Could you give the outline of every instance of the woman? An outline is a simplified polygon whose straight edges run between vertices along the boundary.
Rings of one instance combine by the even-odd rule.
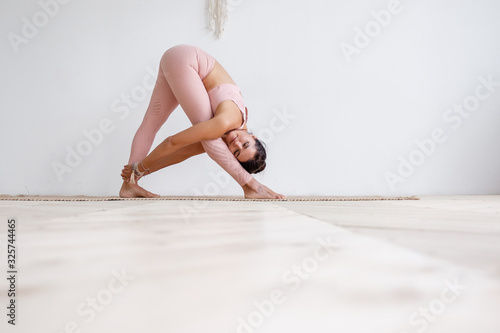
[[[186,45],[178,45],[166,51],[161,59],[158,77],[152,95],[150,103],[143,120],[133,140],[129,161],[122,171],[123,183],[120,192],[120,197],[159,197],[157,195],[145,190],[136,183],[142,176],[183,161],[188,158],[205,152],[233,177],[242,187],[246,198],[259,198],[284,199],[283,195],[278,194],[256,181],[248,172],[255,173],[262,171],[265,167],[266,152],[259,140],[246,131],[247,112],[239,89],[224,68],[211,56],[197,47]],[[180,104],[193,126],[175,135],[168,137],[148,155],[156,134],[172,112]]]

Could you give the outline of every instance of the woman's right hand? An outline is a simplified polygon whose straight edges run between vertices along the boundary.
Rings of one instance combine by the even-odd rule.
[[[250,199],[286,199],[286,196],[277,193],[273,191],[264,185],[260,184],[257,180],[253,179],[242,187],[244,191],[245,198]]]

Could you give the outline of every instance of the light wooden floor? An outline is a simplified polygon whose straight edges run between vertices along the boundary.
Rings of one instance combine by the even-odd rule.
[[[457,264],[479,269],[500,277],[500,196],[426,196],[417,201],[408,200],[401,201],[365,202],[341,202],[333,204],[303,202],[291,203],[281,203],[282,206],[292,210],[350,230],[357,233],[374,237],[408,248],[416,250],[429,256],[446,260]]]
[[[17,326],[6,324],[7,282],[4,278],[0,283],[1,332],[152,332],[318,332],[410,333],[415,332],[500,332],[500,196],[453,196],[449,197],[424,197],[418,201],[337,202],[249,202],[145,201],[89,202],[26,202],[0,201],[3,222],[0,228],[1,269],[6,275],[6,220],[16,217],[18,262]]]

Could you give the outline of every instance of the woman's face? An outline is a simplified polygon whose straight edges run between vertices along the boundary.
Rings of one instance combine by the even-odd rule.
[[[251,134],[244,130],[233,130],[224,135],[222,138],[229,148],[235,157],[241,162],[245,162],[254,157],[256,152],[255,141],[255,136]]]

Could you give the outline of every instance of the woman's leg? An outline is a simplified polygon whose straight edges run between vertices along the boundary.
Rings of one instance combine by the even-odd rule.
[[[152,145],[157,133],[173,111],[179,104],[169,86],[161,69],[160,69],[152,95],[150,102],[142,122],[134,137],[131,148],[131,151],[128,164],[132,164],[140,161],[146,157]],[[120,197],[156,197],[158,196],[144,189],[136,184],[131,184],[127,181],[124,181],[120,190]]]
[[[210,56],[200,49],[191,46],[181,45],[167,51],[162,58],[160,66],[173,93],[193,125],[203,121],[211,119],[213,115],[208,94],[203,84],[202,79],[209,73],[213,66],[215,60]],[[227,172],[242,186],[250,182],[253,178],[240,164],[230,151],[221,138],[214,140],[205,140],[201,142],[205,151],[215,161]]]
[[[134,137],[132,144],[131,151],[128,164],[132,164],[140,161],[146,157],[152,145],[157,133],[173,111],[179,104],[166,80],[160,65],[160,69],[150,102],[142,122]]]

